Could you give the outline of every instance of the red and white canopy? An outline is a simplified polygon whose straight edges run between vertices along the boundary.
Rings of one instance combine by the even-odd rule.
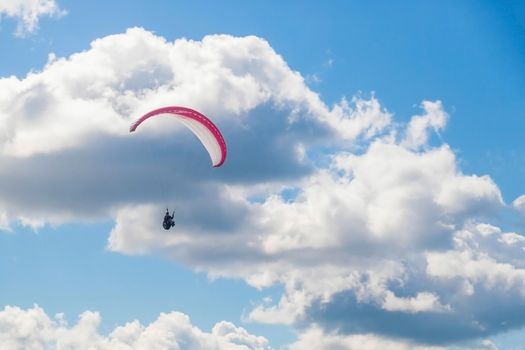
[[[199,112],[190,108],[178,106],[169,106],[153,110],[144,115],[134,122],[130,128],[130,132],[134,132],[140,124],[151,117],[163,115],[170,115],[176,118],[196,135],[208,152],[214,167],[218,167],[222,165],[226,158],[227,150],[225,141],[221,133],[214,123],[208,118]]]

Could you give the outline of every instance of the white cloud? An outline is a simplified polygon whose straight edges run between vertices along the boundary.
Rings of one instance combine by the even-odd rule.
[[[498,350],[498,347],[493,343],[489,340],[483,340],[481,344],[481,346],[477,347],[477,349],[484,350]],[[473,349],[475,349],[474,347]]]
[[[317,94],[308,89],[301,75],[291,70],[263,39],[255,37],[234,38],[226,35],[207,36],[200,42],[181,39],[170,42],[140,28],[133,28],[122,34],[110,36],[94,41],[90,49],[67,58],[58,58],[52,56],[47,66],[40,72],[29,74],[25,79],[5,78],[0,80],[2,90],[0,116],[3,125],[0,144],[6,155],[25,156],[56,151],[86,144],[86,137],[95,134],[125,135],[129,124],[142,113],[155,107],[177,103],[194,107],[206,113],[211,112],[214,120],[222,123],[242,123],[246,126],[251,125],[249,112],[259,106],[270,103],[288,113],[289,123],[298,123],[300,119],[313,119],[311,127],[315,127],[315,120],[333,128],[347,138],[354,139],[364,133],[371,137],[389,124],[389,115],[379,110],[378,100],[355,100],[355,110],[345,101],[330,110],[324,105]],[[164,124],[155,130],[162,133]]]
[[[427,144],[429,136],[429,129],[433,129],[436,133],[445,127],[448,117],[447,113],[444,110],[441,101],[425,101],[421,104],[426,114],[412,117],[408,125],[405,138],[402,143],[405,146],[411,149],[417,149]]]
[[[298,340],[289,347],[290,350],[309,350],[313,349],[320,350],[332,350],[336,349],[341,350],[445,350],[445,348],[437,346],[422,346],[406,341],[390,339],[372,334],[341,335],[333,334],[326,334],[323,330],[315,326],[302,333]]]
[[[417,291],[407,299],[399,297],[389,290],[389,283],[407,278],[404,266],[395,262],[397,258],[416,251],[439,249],[452,243],[453,231],[450,227],[462,226],[465,214],[471,217],[484,214],[501,205],[501,197],[498,189],[490,179],[463,175],[457,170],[454,155],[447,146],[422,153],[415,153],[397,145],[379,142],[371,145],[368,151],[360,156],[341,155],[332,171],[322,170],[303,181],[301,191],[294,200],[290,201],[278,195],[271,195],[262,203],[250,202],[232,190],[230,197],[217,198],[221,206],[242,208],[245,214],[235,227],[209,235],[201,229],[181,224],[174,235],[163,234],[153,213],[163,213],[159,207],[121,209],[117,217],[117,224],[111,233],[109,243],[112,250],[130,253],[160,252],[217,276],[242,277],[249,283],[260,288],[279,282],[286,286],[286,293],[277,305],[260,305],[249,315],[253,320],[291,323],[304,317],[305,310],[318,298],[328,302],[334,294],[353,290],[363,302],[372,302],[385,310],[409,312],[443,312],[448,306],[439,302],[439,296],[424,290]],[[141,218],[141,223],[136,223],[136,212],[146,213],[152,220]],[[212,254],[217,259],[207,260],[207,254]],[[453,199],[448,198],[448,193],[454,193]],[[345,174],[339,174],[339,169],[345,169]]]
[[[476,291],[472,287],[477,285],[490,290],[506,291],[514,289],[525,298],[525,262],[521,258],[525,245],[525,237],[512,232],[503,232],[498,228],[490,225],[482,224],[466,228],[455,235],[455,249],[442,252],[433,252],[426,255],[427,264],[426,271],[428,275],[434,278],[450,280],[456,280],[460,283],[469,286],[470,295]],[[491,233],[487,235],[487,229],[491,226]]]
[[[481,223],[476,225],[476,229],[481,235],[485,236],[494,234],[501,233],[501,229],[498,227],[489,224],[483,223]]]
[[[110,234],[109,248],[126,253],[160,253],[217,277],[242,278],[259,289],[276,284],[284,284],[285,292],[277,303],[261,303],[248,314],[248,319],[259,322],[293,324],[307,321],[317,309],[325,310],[337,304],[338,295],[351,295],[359,305],[368,305],[378,312],[409,315],[450,314],[449,319],[457,312],[440,289],[430,285],[425,287],[424,255],[426,251],[441,251],[452,246],[456,230],[475,218],[489,217],[504,206],[499,189],[488,176],[464,175],[458,167],[455,155],[448,146],[413,150],[389,138],[380,137],[370,143],[361,155],[338,151],[331,154],[333,161],[329,167],[318,169],[309,176],[283,183],[281,187],[235,184],[225,185],[216,201],[216,208],[234,207],[244,213],[231,227],[212,229],[186,224],[183,217],[174,234],[162,234],[159,226],[160,218],[142,220],[141,224],[133,223],[137,210],[122,208],[117,215],[117,224]],[[139,212],[162,213],[161,207],[151,204]],[[279,191],[292,185],[298,191],[291,198]],[[495,230],[493,226],[480,224],[480,231]],[[251,201],[253,196],[264,200]]]
[[[501,235],[501,237],[498,241],[503,242],[508,245],[513,245],[519,243],[521,243],[525,241],[525,237],[516,233],[512,232],[508,232]]]
[[[399,311],[413,313],[433,311],[436,312],[444,312],[450,309],[450,306],[440,304],[438,296],[432,293],[425,292],[419,293],[414,297],[408,298],[401,298],[394,295],[391,291],[387,291],[385,301],[383,305],[384,309],[390,311]]]
[[[8,17],[13,17],[18,19],[18,25],[15,34],[22,37],[28,34],[32,33],[38,29],[39,18],[43,16],[58,17],[65,15],[66,11],[60,9],[59,6],[55,0],[8,0],[0,2],[0,16],[4,15]]]
[[[355,107],[351,106],[346,99],[343,99],[340,104],[334,107],[333,112],[327,120],[330,125],[339,132],[342,137],[352,140],[358,138],[362,133],[367,139],[375,136],[386,129],[391,123],[391,114],[387,111],[381,108],[379,101],[373,97],[369,100],[364,100],[360,98],[354,97],[352,101]]]
[[[525,215],[525,195],[521,195],[512,202],[513,207],[517,210],[524,215]]]
[[[0,231],[11,231],[10,225],[9,224],[9,220],[5,212],[0,212]]]
[[[161,313],[158,318],[148,325],[143,325],[136,320],[116,327],[107,335],[99,334],[98,327],[101,321],[100,315],[96,312],[87,311],[81,314],[76,324],[69,326],[61,314],[50,318],[41,307],[36,306],[26,310],[13,306],[6,306],[0,313],[0,342],[5,350],[25,349],[29,350],[50,349],[88,349],[109,350],[120,349],[124,350],[155,349],[214,350],[271,350],[267,338],[250,334],[244,329],[224,321],[217,323],[210,332],[203,331],[192,324],[188,316],[179,312]]]
[[[280,56],[276,54],[266,41],[256,37],[237,38],[226,35],[207,36],[201,42],[182,39],[170,42],[141,28],[133,28],[124,33],[95,40],[88,50],[63,58],[51,54],[47,65],[40,71],[34,71],[22,79],[12,77],[0,79],[0,148],[4,185],[0,209],[7,217],[38,227],[45,223],[59,224],[77,217],[100,218],[123,204],[144,204],[137,198],[157,193],[150,201],[158,200],[159,190],[152,188],[155,182],[163,182],[178,189],[203,188],[195,182],[200,176],[204,182],[220,173],[226,182],[278,182],[283,178],[300,177],[312,170],[312,162],[307,155],[311,145],[324,141],[336,144],[346,139],[371,137],[385,128],[389,121],[388,113],[381,111],[377,99],[354,99],[351,104],[345,101],[331,109],[324,105],[317,94],[309,90],[300,74],[291,70]],[[178,124],[161,121],[146,124],[138,135],[129,136],[128,127],[132,120],[151,108],[172,104],[188,105],[207,113],[225,133],[230,149],[226,169],[201,175],[199,145]],[[173,164],[184,164],[187,170],[174,176],[180,179],[173,182]],[[146,181],[147,172],[161,174],[153,181]],[[169,152],[162,144],[182,151]],[[153,150],[163,150],[152,157]],[[147,159],[147,165],[136,158]],[[87,197],[84,190],[91,188]],[[337,127],[341,121],[346,127]]]
[[[525,269],[516,269],[513,265],[506,263],[499,263],[494,259],[483,254],[476,256],[467,251],[460,252],[456,251],[451,251],[444,253],[433,253],[428,255],[427,260],[428,264],[427,271],[430,276],[447,279],[457,278],[463,278],[474,283],[483,283],[486,288],[493,288],[498,287],[507,288],[518,287],[525,295]]]

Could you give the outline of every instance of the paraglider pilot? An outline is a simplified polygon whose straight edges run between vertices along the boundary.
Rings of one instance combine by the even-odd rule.
[[[166,213],[164,217],[163,224],[163,228],[167,230],[168,230],[175,225],[174,216],[174,210],[171,216],[167,208],[166,211]]]

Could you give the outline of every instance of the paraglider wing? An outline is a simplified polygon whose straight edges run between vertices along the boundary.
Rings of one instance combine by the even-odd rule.
[[[166,114],[174,116],[183,124],[194,133],[204,146],[210,156],[214,167],[218,167],[222,165],[226,158],[227,151],[226,144],[222,135],[219,130],[213,122],[201,113],[190,108],[178,106],[170,106],[153,110],[144,115],[131,125],[130,132],[134,132],[141,123],[150,118],[156,116]]]

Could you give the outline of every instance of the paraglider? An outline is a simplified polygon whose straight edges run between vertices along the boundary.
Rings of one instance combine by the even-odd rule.
[[[169,230],[171,227],[175,226],[174,215],[174,210],[171,216],[167,208],[166,211],[166,213],[163,220],[163,227],[165,230]]]
[[[178,106],[169,106],[153,110],[145,114],[135,121],[130,128],[130,132],[134,132],[144,121],[155,116],[168,115],[174,117],[185,126],[194,133],[201,142],[207,151],[211,159],[213,167],[220,167],[225,162],[226,158],[227,150],[225,141],[221,133],[215,124],[211,120],[201,113],[195,110],[186,107]],[[174,216],[174,212],[170,216],[167,208],[163,223],[163,228],[168,230],[175,225]]]

